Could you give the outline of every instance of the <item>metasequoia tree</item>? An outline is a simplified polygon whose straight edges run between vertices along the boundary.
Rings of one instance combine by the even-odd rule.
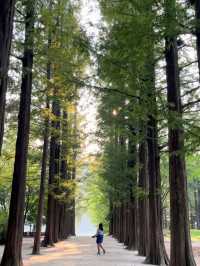
[[[6,100],[7,82],[8,76],[7,78],[8,72],[9,60],[11,43],[12,37],[13,22],[15,7],[15,0],[8,0],[10,1],[1,0],[0,3],[1,8],[0,13],[0,155],[1,153],[2,145],[3,141],[4,127],[5,105]]]
[[[51,131],[50,149],[49,166],[49,191],[48,195],[47,216],[47,222],[45,235],[44,244],[45,246],[52,245],[53,245],[53,243],[57,242],[57,235],[55,229],[55,221],[54,219],[55,215],[55,211],[57,211],[56,201],[54,198],[53,192],[54,192],[53,186],[55,182],[56,175],[59,176],[60,169],[59,168],[59,163],[60,149],[59,138],[60,132],[59,134],[60,128],[60,104],[58,98],[58,93],[57,89],[54,89],[54,98],[52,105],[52,113],[55,117],[53,121],[52,120]]]
[[[2,266],[11,266],[15,265],[18,266],[22,265],[22,258],[21,253],[23,232],[24,222],[24,211],[25,189],[26,172],[27,162],[28,145],[29,139],[30,117],[31,96],[32,86],[32,78],[33,56],[33,41],[35,13],[35,1],[25,1],[25,9],[26,13],[25,18],[25,32],[24,53],[22,61],[22,81],[21,85],[20,106],[18,120],[18,128],[16,145],[16,149],[11,196],[9,215],[7,232],[6,243],[1,263]]]
[[[165,54],[166,58],[167,92],[168,109],[169,111],[168,115],[169,137],[169,168],[170,190],[170,199],[171,221],[171,252],[170,265],[174,266],[178,264],[185,266],[196,265],[192,252],[190,233],[189,229],[188,208],[187,183],[185,160],[184,141],[184,134],[182,114],[182,106],[180,92],[180,86],[178,62],[177,34],[176,30],[176,0],[171,1],[167,0],[165,1],[166,9],[165,8],[167,24],[166,25],[167,32],[166,37],[166,47]]]
[[[64,0],[52,6],[52,28],[53,28],[51,36],[50,58],[53,69],[52,74],[52,89],[51,106],[52,118],[50,132],[51,136],[50,147],[49,172],[49,187],[47,209],[47,223],[45,237],[43,243],[45,246],[52,245],[58,241],[65,238],[69,235],[75,234],[75,214],[74,210],[75,206],[75,201],[74,196],[76,170],[75,166],[76,156],[76,150],[73,143],[76,143],[76,118],[74,122],[68,109],[73,106],[77,96],[77,90],[78,86],[73,83],[83,74],[83,67],[87,59],[87,41],[80,29],[73,12],[73,7],[68,0]],[[52,53],[57,55],[52,57]],[[83,43],[83,47],[79,46]],[[75,128],[69,130],[70,127]],[[66,128],[66,132],[62,131]]]
[[[116,105],[117,114],[125,117],[125,123],[127,132],[123,132],[127,138],[126,134],[130,135],[132,130],[126,125],[134,125],[136,134],[132,137],[136,145],[138,136],[142,145],[143,141],[149,145],[140,150],[140,166],[142,169],[144,163],[146,168],[143,173],[140,173],[139,188],[137,182],[133,181],[137,179],[137,166],[133,176],[125,181],[126,171],[123,172],[123,182],[131,182],[131,191],[132,197],[137,198],[137,190],[145,199],[145,213],[146,217],[144,226],[135,224],[133,219],[134,215],[129,206],[127,210],[128,215],[126,221],[129,235],[129,239],[124,242],[127,246],[136,249],[140,248],[140,253],[144,253],[147,257],[145,262],[153,264],[168,264],[168,258],[165,249],[161,221],[161,182],[159,160],[158,136],[157,125],[157,108],[154,67],[154,47],[155,37],[153,32],[153,25],[155,16],[152,1],[146,1],[137,5],[129,3],[130,11],[129,9],[130,17],[126,12],[126,7],[119,3],[112,5],[101,0],[103,13],[108,22],[112,22],[110,26],[108,35],[109,37],[108,46],[103,45],[103,62],[100,74],[102,79],[107,82],[108,92],[110,88],[117,93],[119,90],[124,97],[124,102],[128,96],[128,103],[124,106]],[[119,233],[114,235],[120,240],[124,225],[120,218],[125,207],[122,201],[121,208],[119,206],[115,211],[115,218],[116,222],[112,220]],[[135,244],[134,235],[137,230],[139,225],[140,238],[149,239],[145,246],[139,240]],[[144,141],[143,131],[139,126],[145,124],[147,132]],[[138,201],[139,206],[138,211],[144,212],[140,207],[141,200],[140,195]],[[140,32],[132,30],[132,25],[137,28],[141,28]],[[137,16],[132,16],[130,12],[136,12]],[[142,161],[141,158],[147,156],[146,161]],[[123,191],[123,186],[120,190],[127,194],[127,190]],[[118,97],[112,94],[113,100]],[[106,47],[109,53],[105,54],[106,49]],[[130,159],[133,160],[133,153]],[[121,26],[125,23],[126,27]],[[137,215],[141,217],[142,213]],[[144,187],[140,186],[144,183]],[[102,59],[100,57],[100,64]]]
[[[33,249],[32,253],[36,255],[40,253],[40,249],[41,243],[40,243],[42,223],[43,216],[44,212],[45,196],[47,165],[48,161],[49,141],[49,129],[50,125],[49,120],[49,114],[46,114],[44,120],[43,141],[42,161],[41,166],[40,188],[38,207],[36,221],[36,232],[35,232]],[[52,74],[52,67],[51,63],[47,57],[47,67],[46,65],[47,71],[46,75],[47,81],[47,89],[50,89],[51,82],[50,82]],[[46,110],[50,111],[49,110],[50,106],[49,101],[49,97],[50,96],[46,95]],[[48,37],[48,50],[50,49],[51,45],[51,35],[49,32]],[[49,7],[50,12],[52,3],[50,2]]]
[[[155,74],[154,61],[151,59],[147,65],[148,70],[146,74],[146,78],[148,82],[149,90],[148,94],[150,107],[149,110],[150,115],[148,116],[147,131],[148,158],[148,166],[149,188],[149,247],[146,260],[145,261],[150,264],[163,265],[168,265],[169,260],[165,249],[164,240],[162,229],[161,206],[161,187],[160,164],[160,159],[158,143],[158,137],[157,114],[156,92],[155,89]],[[151,58],[151,56],[148,57]]]
[[[38,210],[36,221],[36,230],[34,238],[33,252],[31,253],[35,254],[39,254],[40,252],[40,248],[41,244],[40,241],[42,222],[44,210],[45,197],[46,173],[48,156],[49,136],[49,118],[47,117],[45,118],[44,133],[44,139],[42,156],[41,171],[40,191],[39,195]],[[49,109],[49,101],[47,97],[47,99],[46,108]],[[48,80],[50,77],[49,66],[48,69]]]

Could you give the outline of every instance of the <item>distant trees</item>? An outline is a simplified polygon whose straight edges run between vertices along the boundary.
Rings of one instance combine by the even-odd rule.
[[[66,0],[57,2],[49,1],[43,1],[39,3],[34,1],[17,1],[16,5],[17,11],[15,18],[15,27],[12,52],[12,58],[10,68],[13,76],[8,88],[11,96],[6,106],[6,121],[5,147],[2,153],[2,159],[10,156],[9,161],[13,159],[8,147],[10,142],[15,143],[15,134],[17,133],[14,167],[6,243],[1,265],[22,265],[22,258],[21,253],[24,222],[29,221],[36,223],[36,230],[33,254],[39,254],[41,242],[41,228],[45,215],[47,224],[46,236],[42,244],[49,245],[66,238],[71,234],[75,234],[75,202],[76,180],[76,161],[79,148],[78,133],[78,114],[75,106],[78,99],[79,80],[84,74],[84,69],[88,59],[88,41],[76,18],[75,13],[78,7]],[[1,31],[2,35],[1,42],[2,48],[0,54],[0,61],[2,65],[1,77],[1,86],[5,86],[7,78],[8,62],[12,32],[12,25],[15,5],[14,1],[7,1],[6,5],[2,2]],[[18,131],[16,132],[14,121],[19,107],[18,124]],[[16,89],[21,79],[21,90],[20,99],[18,99],[18,91]],[[47,182],[47,167],[49,167],[49,186]],[[5,103],[0,115],[4,116]],[[5,89],[1,99],[5,100]],[[5,170],[5,166],[1,165],[1,171]],[[48,191],[48,201],[44,191]],[[12,170],[10,166],[9,170],[8,179]]]
[[[104,148],[102,154],[102,167],[106,171],[100,171],[100,177],[108,184],[107,193],[110,204],[109,218],[111,233],[128,247],[138,250],[140,255],[145,255],[147,263],[159,265],[178,265],[196,265],[193,258],[189,229],[189,219],[186,169],[187,162],[184,157],[192,152],[196,153],[199,146],[198,138],[199,124],[196,119],[199,115],[199,98],[196,94],[197,88],[190,82],[187,71],[188,67],[195,68],[193,60],[185,56],[184,51],[187,41],[184,34],[195,25],[195,32],[198,33],[197,2],[195,1],[196,18],[189,16],[187,2],[166,1],[155,6],[153,2],[146,0],[135,3],[126,0],[126,4],[118,2],[111,3],[101,0],[100,5],[103,16],[108,25],[103,32],[107,38],[100,40],[98,55],[99,68],[98,73],[101,86],[105,88],[101,94],[101,103],[99,107],[99,136]],[[169,191],[171,202],[171,251],[170,263],[165,250],[163,231],[164,201],[168,192],[164,191],[163,160],[167,153],[169,157]],[[136,148],[136,162],[130,174],[127,166],[119,171],[118,166],[120,161],[128,165],[129,159],[128,145],[130,137]],[[139,235],[135,246],[134,237],[135,225],[133,221],[133,215],[128,202],[132,192],[137,202],[136,209],[138,220],[136,224],[136,230]],[[124,139],[124,153],[118,157],[113,150],[113,145],[120,147],[120,138]],[[134,125],[135,136],[130,129],[129,124]],[[121,237],[122,234],[127,234],[128,231],[130,236]],[[196,73],[194,79],[198,84],[198,78]],[[178,220],[181,224],[176,228]],[[115,130],[109,129],[116,126]],[[114,145],[113,139],[117,139]],[[128,244],[131,239],[132,245]],[[133,228],[129,230],[130,224]]]

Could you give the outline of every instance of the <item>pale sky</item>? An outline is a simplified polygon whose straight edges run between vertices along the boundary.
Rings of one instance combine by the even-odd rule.
[[[83,117],[83,121],[80,126],[83,133],[87,136],[84,141],[84,146],[81,152],[82,152],[81,156],[82,158],[86,156],[91,153],[95,153],[99,151],[99,147],[95,140],[95,134],[97,127],[96,114],[97,116],[97,101],[95,97],[92,93],[89,88],[82,88],[80,91],[80,100],[78,106],[79,114]],[[80,16],[80,22],[83,28],[85,29],[88,36],[94,43],[98,40],[99,31],[98,26],[100,23],[101,18],[99,9],[98,4],[96,0],[81,0],[82,6]],[[91,220],[87,214],[87,209],[86,213],[81,217],[79,223],[76,219],[76,235],[92,235],[96,233],[96,226],[92,224]],[[86,70],[88,75],[92,74],[94,70],[90,65]]]
[[[96,130],[97,123],[96,122],[97,106],[97,102],[94,96],[90,91],[90,89],[86,88],[82,88],[80,92],[81,98],[80,96],[79,109],[80,114],[84,116],[85,120],[82,127],[86,135],[90,135],[85,139],[85,147],[83,153],[93,153],[98,152],[99,148],[94,138],[94,134]],[[99,32],[98,27],[100,23],[101,19],[100,12],[97,0],[81,0],[82,6],[80,14],[80,22],[83,28],[85,29],[87,34],[91,41],[95,43],[98,39]],[[89,76],[94,70],[90,67],[86,71]]]

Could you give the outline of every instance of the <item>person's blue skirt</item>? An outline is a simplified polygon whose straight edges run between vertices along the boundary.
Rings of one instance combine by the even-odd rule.
[[[103,242],[103,236],[99,235],[98,237],[97,235],[96,242],[98,244],[102,244]]]

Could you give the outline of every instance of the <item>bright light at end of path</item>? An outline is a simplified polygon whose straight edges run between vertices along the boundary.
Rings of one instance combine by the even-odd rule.
[[[86,213],[82,215],[80,221],[76,221],[76,235],[79,236],[91,236],[95,234],[96,232],[97,227],[96,229],[96,227],[92,222],[88,214]]]

